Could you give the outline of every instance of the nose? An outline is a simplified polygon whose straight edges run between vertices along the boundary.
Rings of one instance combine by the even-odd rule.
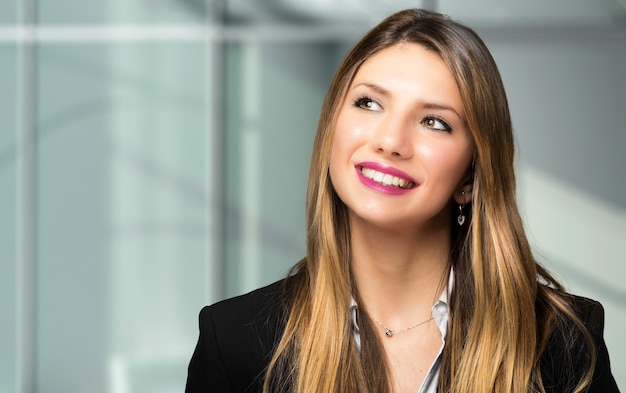
[[[390,120],[379,123],[374,132],[372,140],[372,148],[378,153],[388,155],[397,158],[408,158],[412,156],[413,152],[413,148],[410,137],[409,126],[406,122],[400,119],[388,119]]]

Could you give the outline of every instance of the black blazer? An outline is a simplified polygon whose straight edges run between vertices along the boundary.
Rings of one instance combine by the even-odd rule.
[[[262,389],[264,374],[275,347],[282,334],[283,280],[247,294],[223,301],[202,309],[199,319],[200,333],[198,342],[189,364],[186,393],[260,393]],[[592,334],[597,347],[597,363],[592,384],[589,393],[620,393],[611,372],[607,349],[603,339],[604,311],[599,302],[577,296],[574,303],[578,313]],[[564,347],[556,338],[542,358],[542,373],[546,392],[565,393],[558,376],[564,356],[558,351]]]

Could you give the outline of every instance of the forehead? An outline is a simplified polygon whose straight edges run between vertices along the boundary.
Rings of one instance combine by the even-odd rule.
[[[437,76],[438,80],[448,79],[456,85],[454,77],[448,66],[438,54],[431,50],[419,44],[413,43],[401,43],[386,48],[379,51],[365,60],[357,70],[353,79],[366,75],[375,74],[380,74],[381,77],[387,74],[402,76],[410,79],[418,74],[426,74],[431,77]]]
[[[352,81],[351,88],[363,84],[373,84],[381,87],[389,92],[403,95],[407,98],[412,98],[424,100],[444,101],[448,104],[453,106],[461,112],[463,105],[457,83],[449,67],[438,54],[421,45],[413,43],[401,43],[381,50],[366,60],[356,72]]]

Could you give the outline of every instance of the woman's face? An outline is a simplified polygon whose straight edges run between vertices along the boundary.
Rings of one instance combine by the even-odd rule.
[[[463,189],[468,200],[471,192],[468,186],[461,188],[468,178],[468,170],[473,150],[472,138],[466,127],[462,101],[454,78],[447,66],[438,55],[417,44],[405,43],[382,50],[363,63],[350,85],[337,117],[332,144],[330,171],[332,183],[338,195],[349,209],[351,216],[379,226],[399,229],[404,226],[434,225],[449,222],[449,204],[454,193],[458,202],[464,202],[459,193]]]

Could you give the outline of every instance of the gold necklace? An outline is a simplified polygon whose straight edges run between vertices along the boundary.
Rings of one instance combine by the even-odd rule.
[[[432,317],[426,320],[416,324],[404,329],[396,330],[392,330],[380,322],[380,321],[373,317],[370,318],[377,324],[384,329],[385,329],[385,335],[388,337],[392,337],[394,334],[399,333],[405,332],[415,328],[428,322],[434,319],[434,317]]]

